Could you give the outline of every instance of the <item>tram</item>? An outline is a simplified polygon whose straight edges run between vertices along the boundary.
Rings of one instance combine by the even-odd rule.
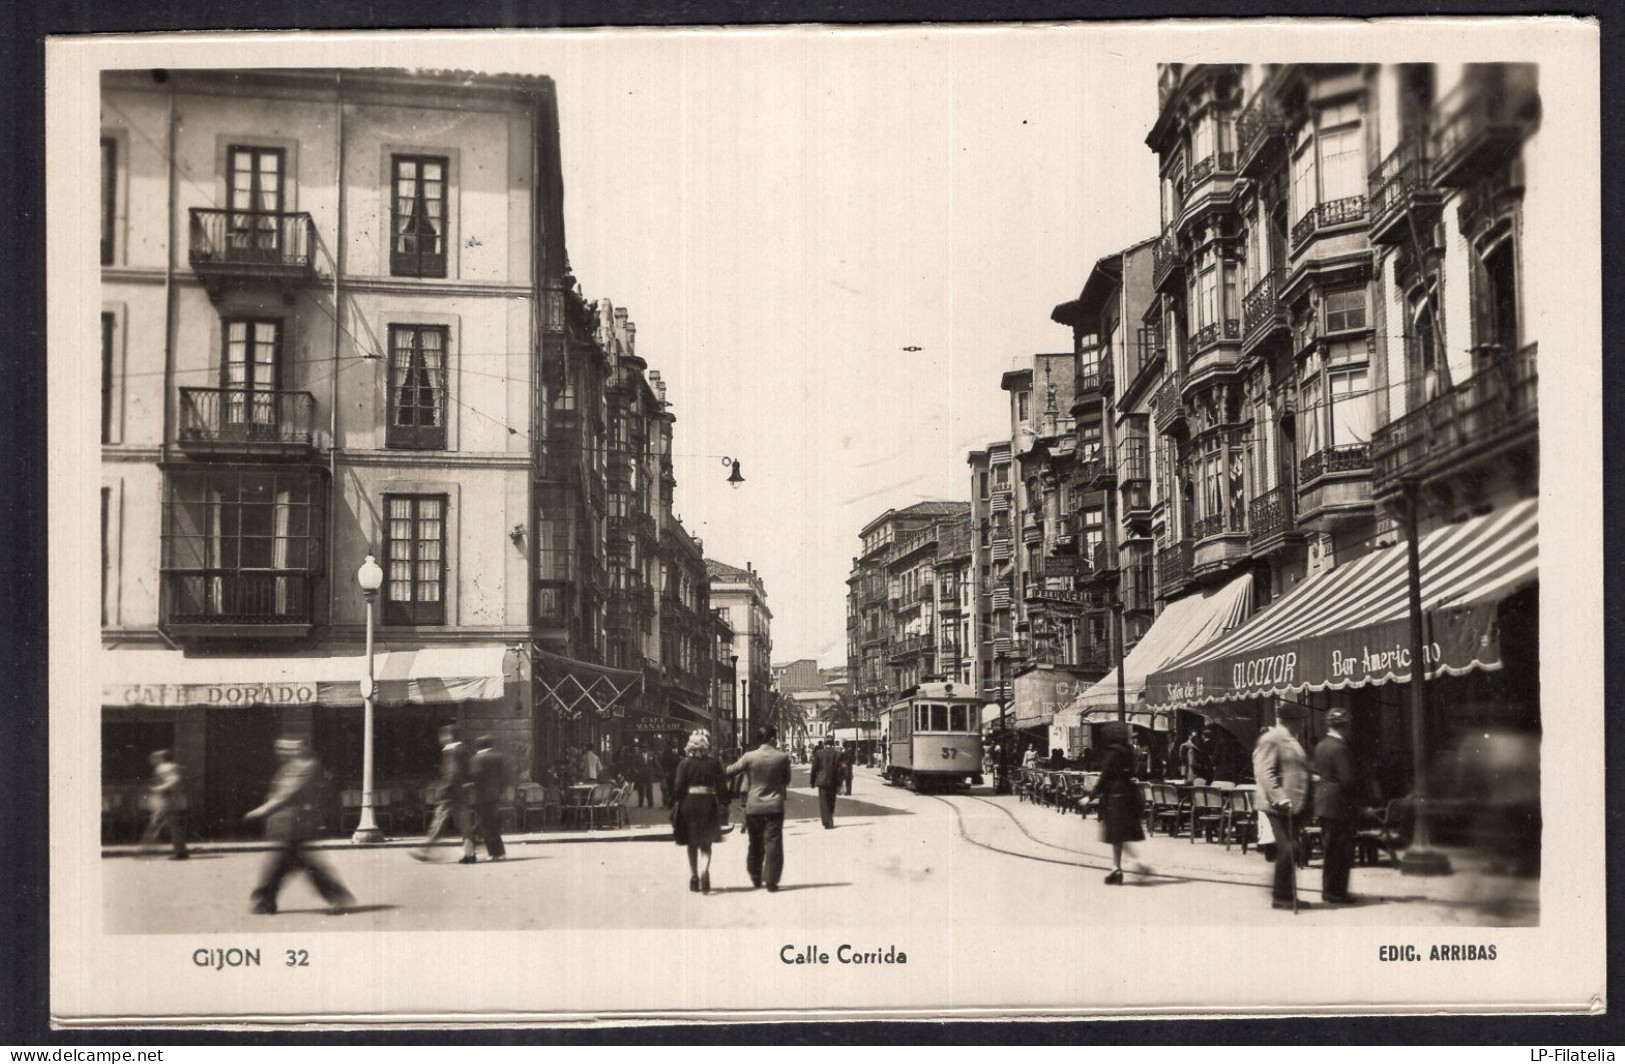
[[[920,791],[980,784],[983,749],[980,724],[982,702],[971,685],[929,681],[904,691],[900,699],[888,709],[888,761],[884,777],[891,783]]]

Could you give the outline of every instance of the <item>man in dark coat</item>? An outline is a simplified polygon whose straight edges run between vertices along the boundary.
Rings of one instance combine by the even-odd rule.
[[[290,874],[301,869],[309,874],[315,887],[335,914],[355,904],[355,899],[324,862],[304,846],[319,826],[323,776],[320,764],[303,740],[277,740],[276,749],[281,765],[271,779],[267,801],[244,815],[246,820],[266,819],[266,837],[279,843],[266,862],[252,896],[254,914],[276,914],[280,884]]]
[[[475,864],[472,812],[469,807],[467,793],[470,780],[470,757],[466,745],[458,740],[454,726],[446,725],[439,730],[439,737],[442,745],[437,793],[437,808],[429,831],[422,846],[411,854],[420,861],[430,861],[430,848],[451,826],[459,831],[463,839],[463,855],[459,863]]]
[[[634,739],[634,743],[630,748],[628,774],[634,785],[638,807],[653,806],[652,792],[655,768],[652,751],[645,751]]]
[[[840,747],[841,763],[841,779],[844,786],[844,792],[846,796],[851,796],[852,790],[854,767],[857,758],[855,744],[845,743]]]
[[[1353,857],[1358,814],[1356,766],[1347,739],[1351,719],[1348,710],[1331,709],[1326,718],[1328,733],[1315,747],[1313,760],[1316,777],[1314,792],[1315,811],[1321,822],[1325,852],[1322,882],[1322,900],[1332,904],[1348,904],[1356,900],[1349,894],[1349,880]]]
[[[482,735],[475,742],[476,750],[471,761],[471,769],[476,831],[483,840],[490,860],[501,860],[505,858],[505,847],[501,834],[500,807],[508,782],[508,770],[506,759],[496,747],[492,736]]]
[[[823,827],[827,829],[834,827],[834,813],[838,788],[841,781],[841,757],[833,745],[820,742],[816,746],[812,756],[811,783],[818,790],[820,814]]]

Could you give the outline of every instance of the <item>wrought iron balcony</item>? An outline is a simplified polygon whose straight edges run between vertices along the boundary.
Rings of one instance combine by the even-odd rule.
[[[1460,83],[1436,104],[1431,142],[1432,180],[1443,187],[1458,187],[1468,185],[1508,156],[1538,117],[1537,68],[1534,64],[1495,64],[1469,64]]]
[[[1159,432],[1169,432],[1186,419],[1182,396],[1184,377],[1183,373],[1168,373],[1152,400],[1153,421]]]
[[[1409,239],[1413,230],[1424,235],[1442,210],[1443,193],[1431,183],[1426,139],[1419,137],[1407,137],[1369,176],[1370,233],[1373,243],[1386,244],[1402,243]]]
[[[1197,541],[1229,533],[1245,532],[1245,516],[1242,510],[1236,508],[1205,515],[1195,520],[1192,531]]]
[[[1371,466],[1371,445],[1367,443],[1354,443],[1330,446],[1314,453],[1303,459],[1300,465],[1300,491],[1305,490],[1327,475],[1369,473]]]
[[[1158,597],[1169,598],[1179,593],[1189,580],[1193,556],[1192,541],[1187,538],[1175,542],[1158,550],[1155,559],[1155,571]]]
[[[1294,225],[1291,232],[1291,241],[1294,252],[1298,251],[1320,230],[1361,222],[1366,218],[1367,210],[1366,196],[1354,195],[1321,203],[1311,208]]]
[[[302,212],[258,211],[194,208],[189,211],[189,264],[208,288],[212,298],[218,296],[225,282],[273,282],[284,286],[284,299],[292,300],[292,286],[314,278],[315,226],[310,214]]]
[[[1229,318],[1207,324],[1190,337],[1190,352],[1193,357],[1211,347],[1228,342],[1238,342],[1241,338],[1241,324],[1239,319]]]
[[[1243,176],[1254,176],[1254,170],[1260,170],[1284,143],[1286,120],[1268,86],[1258,92],[1237,120],[1237,139],[1239,146],[1239,169]]]
[[[161,575],[163,629],[173,637],[248,638],[286,637],[307,635],[314,628],[313,588],[317,573],[298,570],[254,570],[210,568],[187,570],[164,570]]]
[[[1376,430],[1371,447],[1376,494],[1383,495],[1397,491],[1406,479],[1428,479],[1456,468],[1480,466],[1485,462],[1498,460],[1507,445],[1534,438],[1538,425],[1538,374],[1536,345],[1530,345],[1511,357],[1481,352],[1482,367],[1471,378],[1413,412]]]
[[[1236,169],[1236,155],[1232,152],[1220,152],[1209,155],[1193,164],[1188,171],[1187,189],[1192,189],[1204,182],[1212,180],[1216,176],[1222,177],[1235,175]]]
[[[1275,269],[1266,273],[1243,298],[1243,344],[1250,346],[1256,344],[1277,328],[1285,329],[1287,325],[1286,310],[1279,297],[1284,281],[1283,270]]]
[[[307,392],[196,388],[180,388],[177,445],[190,455],[296,457],[310,454],[314,449],[315,396]]]
[[[1152,248],[1152,276],[1154,288],[1158,291],[1177,291],[1179,278],[1183,275],[1184,265],[1177,239],[1173,231],[1170,229],[1165,231]]]
[[[1252,499],[1249,504],[1248,517],[1252,540],[1259,541],[1293,532],[1296,509],[1295,492],[1291,490],[1290,485],[1283,484],[1271,489]]]
[[[1081,399],[1099,392],[1101,385],[1100,363],[1092,362],[1080,368],[1075,375],[1074,388],[1074,394]]]
[[[1077,461],[1080,476],[1085,485],[1091,489],[1109,488],[1116,480],[1115,458],[1112,451],[1103,447],[1097,447],[1093,451]]]

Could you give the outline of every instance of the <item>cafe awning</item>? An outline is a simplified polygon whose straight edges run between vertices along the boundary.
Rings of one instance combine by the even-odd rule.
[[[1407,681],[1411,678],[1407,546],[1403,544],[1382,549],[1306,581],[1235,632],[1191,652],[1151,675],[1147,701],[1156,706],[1183,708],[1219,702]],[[1428,677],[1501,668],[1496,609],[1499,601],[1538,579],[1538,504],[1531,500],[1436,530],[1420,540],[1422,606],[1427,620],[1425,655]]]
[[[1193,594],[1169,603],[1123,662],[1125,696],[1129,722],[1150,728],[1154,724],[1153,715],[1145,712],[1144,697],[1148,675],[1180,656],[1221,637],[1226,632],[1241,625],[1251,610],[1252,580],[1251,574],[1240,576],[1205,594]],[[1082,723],[1100,723],[1117,719],[1118,691],[1117,668],[1113,668],[1069,707],[1078,711]],[[1165,720],[1156,726],[1167,728]]]
[[[112,649],[102,655],[104,707],[214,707],[288,705],[361,706],[360,680],[367,674],[365,654],[262,657],[258,656],[189,656],[173,650],[143,649]],[[374,658],[378,705],[435,705],[500,699],[504,694],[507,646],[500,644],[379,651]]]

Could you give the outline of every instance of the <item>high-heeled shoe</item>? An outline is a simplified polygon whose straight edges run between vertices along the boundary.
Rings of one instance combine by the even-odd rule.
[[[700,881],[698,876],[691,876],[689,886],[690,892],[698,892],[700,888]]]
[[[1106,885],[1121,885],[1124,880],[1123,872],[1119,869],[1111,872],[1105,879]]]
[[[700,877],[700,891],[705,894],[709,893],[711,888],[709,874],[707,871]]]

